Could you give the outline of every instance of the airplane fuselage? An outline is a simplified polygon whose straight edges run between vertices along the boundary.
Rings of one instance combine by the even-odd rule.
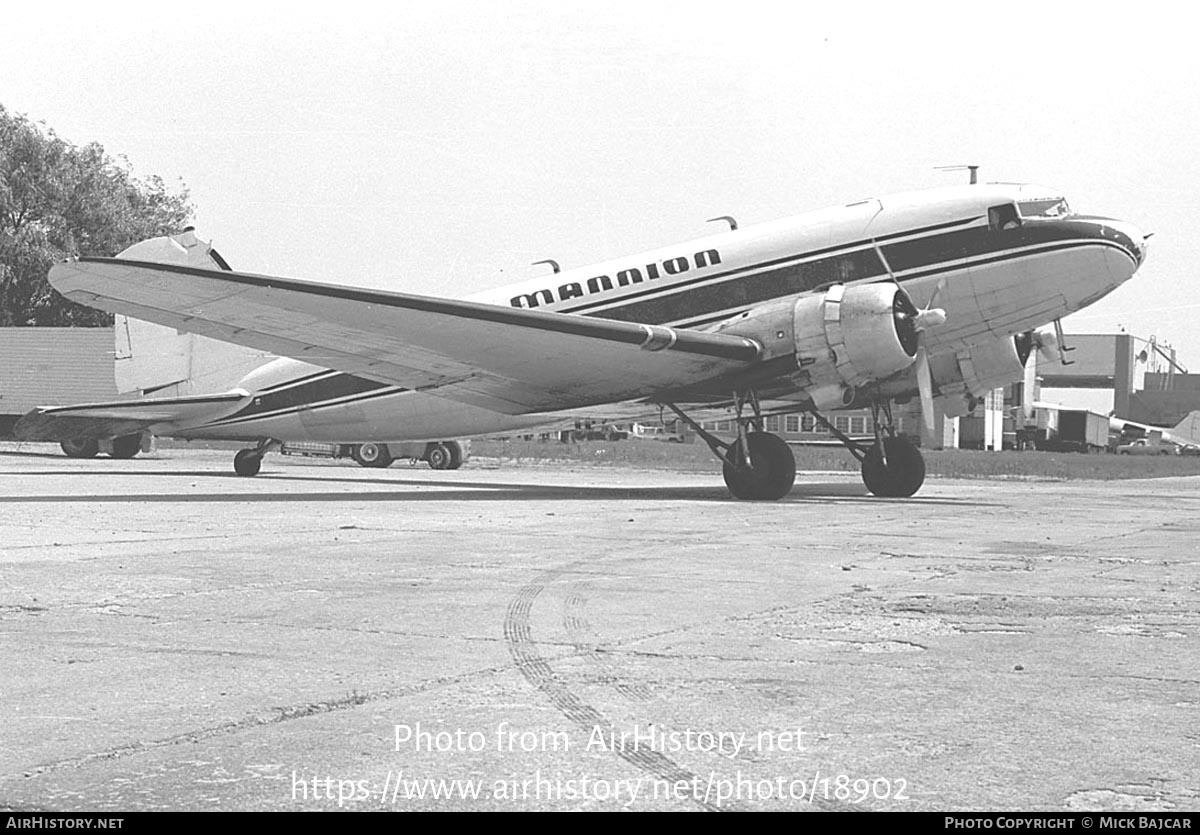
[[[1144,257],[1145,240],[1139,231],[1125,222],[1070,213],[1060,194],[1032,185],[986,184],[908,193],[858,202],[715,235],[582,268],[563,271],[475,295],[471,301],[698,330],[712,329],[775,300],[828,287],[897,280],[921,309],[936,295],[936,306],[946,311],[946,323],[925,335],[925,345],[932,358],[991,343],[1046,324],[1091,304],[1131,277]],[[254,371],[238,384],[251,395],[224,417],[196,426],[154,426],[155,433],[198,438],[359,441],[430,440],[495,434],[557,421],[561,414],[509,415],[282,357]]]

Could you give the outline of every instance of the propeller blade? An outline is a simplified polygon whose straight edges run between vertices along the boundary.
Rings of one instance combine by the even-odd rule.
[[[933,308],[938,297],[946,285],[946,280],[944,276],[938,282],[933,293],[925,306],[927,310]]]
[[[915,368],[921,404],[922,417],[927,434],[932,437],[935,430],[935,422],[932,375],[926,350],[923,344],[919,347],[915,362]]]

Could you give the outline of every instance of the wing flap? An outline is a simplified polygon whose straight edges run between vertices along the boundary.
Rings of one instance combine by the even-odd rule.
[[[670,389],[687,387],[755,364],[762,348],[749,338],[348,287],[251,274],[117,259],[85,258],[54,266],[49,280],[61,293],[81,303],[510,414],[548,411],[644,397]]]

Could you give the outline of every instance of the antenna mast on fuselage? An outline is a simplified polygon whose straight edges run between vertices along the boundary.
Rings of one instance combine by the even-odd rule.
[[[970,164],[966,165],[938,166],[934,170],[949,171],[954,171],[965,170],[969,171],[969,183],[973,185],[977,184],[978,180],[978,169],[981,167],[977,164]]]

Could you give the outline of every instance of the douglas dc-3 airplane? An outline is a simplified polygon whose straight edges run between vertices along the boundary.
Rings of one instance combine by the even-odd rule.
[[[255,475],[265,454],[287,441],[371,442],[483,436],[563,422],[570,413],[643,415],[669,409],[694,428],[723,463],[725,483],[737,498],[771,500],[786,496],[795,481],[795,459],[784,440],[762,430],[764,415],[807,412],[829,427],[860,461],[865,485],[876,496],[911,497],[925,480],[921,451],[894,430],[890,404],[919,397],[929,425],[937,402],[945,415],[962,415],[990,390],[1021,378],[1026,357],[1041,340],[1034,330],[1099,300],[1131,277],[1146,257],[1146,236],[1128,222],[1075,213],[1058,191],[1018,184],[976,184],[871,199],[720,234],[531,280],[460,301],[235,272],[192,233],[144,241],[115,258],[81,257],[53,267],[50,283],[71,300],[127,316],[128,351],[138,360],[137,320],[279,355],[252,368],[215,368],[139,400],[38,409],[23,418],[15,431],[25,439],[135,446],[146,433],[193,439],[242,439],[256,443],[234,457],[238,475]],[[822,414],[830,409],[873,408],[875,438],[863,444],[837,433]],[[700,427],[700,413],[734,409],[736,438],[723,440]]]

